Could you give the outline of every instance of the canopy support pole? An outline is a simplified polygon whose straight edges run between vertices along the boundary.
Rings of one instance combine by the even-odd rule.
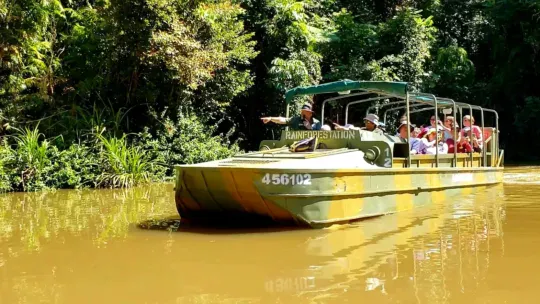
[[[407,158],[407,160],[406,167],[409,168],[411,167],[411,153],[410,128],[411,127],[407,126],[407,141],[409,152]],[[409,97],[409,93],[407,91],[406,96],[406,101],[405,99],[406,105],[406,115],[407,123],[410,124],[410,111],[409,107],[410,103]]]
[[[286,118],[289,118],[290,108],[289,102],[288,104],[287,102],[286,113]],[[290,130],[289,129],[288,123],[285,128],[286,131]]]
[[[438,124],[439,121],[438,116],[438,106],[436,97],[433,95],[434,100],[435,114],[435,118],[436,124],[435,128],[436,132],[435,144],[436,150],[436,168],[440,167],[439,166],[439,150],[438,143],[439,145],[438,127],[439,127]]]
[[[471,145],[473,150],[471,153],[470,157],[471,163],[471,167],[473,167],[474,157],[474,145],[472,145],[472,116],[473,118],[472,106],[470,105],[468,105],[470,113],[471,120],[470,121],[470,125],[469,136]]]

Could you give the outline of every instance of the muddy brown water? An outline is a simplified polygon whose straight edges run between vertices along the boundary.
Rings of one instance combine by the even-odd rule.
[[[281,229],[256,227],[240,228],[185,227],[179,223],[174,205],[173,186],[165,184],[127,190],[92,190],[0,195],[0,303],[354,303],[485,303],[538,303],[540,264],[540,167],[535,167],[506,168],[504,184],[486,189],[477,189],[472,193],[447,202],[400,213],[320,230]]]

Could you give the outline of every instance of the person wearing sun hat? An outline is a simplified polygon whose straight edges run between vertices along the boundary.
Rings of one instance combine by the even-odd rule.
[[[423,143],[421,139],[413,137],[412,134],[414,131],[415,125],[411,124],[406,121],[402,120],[398,128],[398,137],[399,137],[404,140],[407,140],[407,126],[409,127],[411,135],[410,140],[410,150],[411,154],[421,154],[424,149],[423,148]]]
[[[302,106],[300,110],[300,114],[292,117],[287,118],[283,117],[262,117],[261,119],[265,124],[269,122],[273,122],[277,124],[286,124],[293,130],[321,130],[321,125],[320,121],[313,117],[313,112],[311,104],[305,102]]]
[[[437,149],[439,154],[448,154],[448,146],[446,142],[442,141],[443,134],[444,128],[437,126],[437,128],[430,128],[421,140],[423,144],[426,148],[425,149],[425,154],[436,154]],[[438,142],[438,144],[435,143]]]
[[[380,134],[383,134],[383,131],[379,128],[377,127],[380,125],[378,116],[375,114],[368,114],[364,119],[364,127],[361,128],[355,127],[352,125],[348,124],[344,126],[340,126],[339,124],[334,123],[336,130],[352,130],[356,129],[369,131]]]
[[[401,137],[399,138],[407,139],[407,128],[404,127],[408,125],[411,133],[413,132],[415,127],[417,127],[413,124],[409,124],[407,120],[400,120],[400,124],[397,129],[397,132],[396,136]]]
[[[364,122],[365,126],[361,129],[374,132],[372,131],[381,130],[377,128],[379,125],[379,117],[375,114],[369,114],[364,118]]]

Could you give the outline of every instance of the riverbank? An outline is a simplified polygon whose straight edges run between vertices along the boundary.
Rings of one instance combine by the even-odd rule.
[[[148,129],[136,134],[123,134],[119,136],[109,133],[104,129],[90,132],[78,138],[76,142],[65,142],[61,136],[46,138],[37,128],[13,129],[11,134],[4,137],[0,149],[0,192],[30,192],[48,189],[113,188],[126,188],[146,183],[167,181],[173,177],[173,165],[202,162],[227,157],[238,151],[238,146],[228,143],[222,136],[211,136],[213,130],[202,124],[194,117],[184,117],[175,122],[171,122],[152,132]]]

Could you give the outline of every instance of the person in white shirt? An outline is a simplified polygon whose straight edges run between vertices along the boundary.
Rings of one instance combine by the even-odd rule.
[[[422,139],[423,144],[425,147],[425,154],[429,154],[433,155],[437,153],[437,149],[439,154],[448,154],[448,145],[442,141],[443,137],[443,129],[444,128],[440,127],[436,129],[431,127]],[[436,146],[436,139],[438,136],[438,143]]]

